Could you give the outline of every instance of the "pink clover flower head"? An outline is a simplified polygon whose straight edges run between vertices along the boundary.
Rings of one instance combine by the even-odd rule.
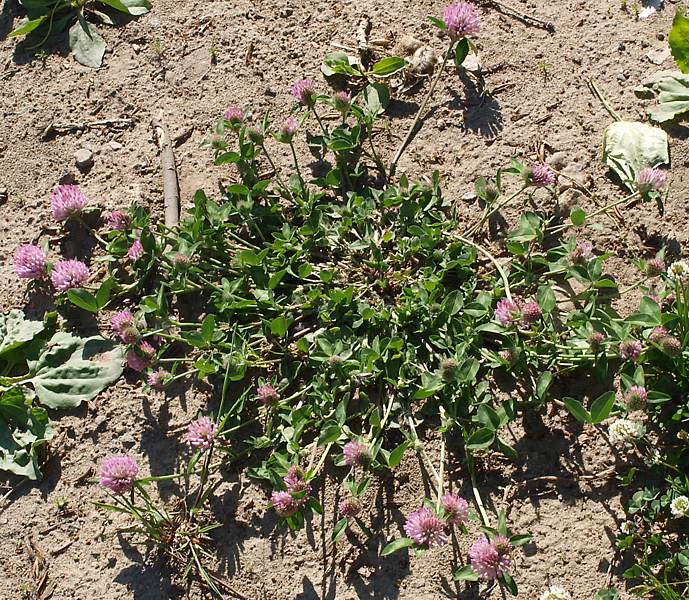
[[[131,220],[128,214],[124,212],[119,210],[111,211],[106,218],[106,223],[111,230],[118,231],[123,231],[128,229],[131,223]]]
[[[645,387],[633,385],[629,388],[625,394],[624,398],[630,410],[638,410],[642,408],[646,405],[648,397],[648,393]]]
[[[619,351],[620,355],[623,359],[635,362],[641,354],[643,350],[643,346],[639,340],[626,340],[621,343],[619,347]]]
[[[523,303],[521,307],[521,318],[520,322],[524,327],[529,328],[540,319],[542,315],[542,311],[538,303],[532,299]]]
[[[58,261],[54,266],[51,273],[51,282],[56,291],[61,293],[73,288],[77,288],[82,286],[90,276],[89,270],[86,264],[78,260],[66,260],[62,261]]]
[[[352,99],[352,94],[348,91],[339,91],[334,93],[332,97],[333,101],[334,108],[338,111],[344,115],[348,112],[351,105]]]
[[[309,79],[302,79],[294,83],[291,89],[291,92],[294,98],[302,105],[310,108],[315,105],[316,97],[315,86],[313,81]]]
[[[126,358],[126,362],[128,367],[137,372],[142,372],[150,366],[151,362],[150,360],[139,355],[134,349],[130,349],[127,353]]]
[[[148,375],[147,382],[150,387],[157,390],[162,390],[166,388],[168,384],[170,375],[167,371],[163,370],[157,370]]]
[[[242,124],[244,120],[244,113],[242,109],[236,106],[231,106],[224,112],[224,119],[229,122],[232,127],[236,128]]]
[[[342,516],[351,518],[356,516],[361,510],[362,506],[361,501],[357,498],[353,497],[349,497],[342,500],[339,505],[339,511],[342,515]]]
[[[505,326],[509,326],[518,322],[521,317],[521,313],[519,305],[515,301],[508,299],[502,299],[497,304],[495,312],[495,316],[498,321]]]
[[[121,311],[111,318],[111,327],[114,333],[116,333],[125,344],[134,344],[139,338],[139,331],[138,331],[134,316],[130,311]]]
[[[345,445],[343,451],[344,461],[347,466],[360,466],[364,467],[369,464],[371,457],[368,445],[355,440],[351,440]]]
[[[555,184],[556,180],[556,176],[548,166],[544,164],[537,164],[526,170],[528,184],[530,183],[539,188],[550,186]]]
[[[647,261],[646,266],[646,273],[650,276],[655,277],[665,273],[666,268],[665,263],[662,259],[658,258],[652,258]]]
[[[451,525],[460,525],[465,523],[468,521],[469,513],[469,506],[467,501],[463,498],[453,493],[447,493],[441,497],[441,505],[446,522]]]
[[[462,38],[472,37],[479,33],[481,27],[479,11],[473,4],[466,2],[458,2],[447,7],[443,13],[443,21],[452,40],[456,40]]]
[[[189,424],[187,431],[184,437],[184,441],[191,447],[205,450],[210,448],[218,432],[218,426],[208,416],[204,416]]]
[[[445,545],[448,541],[448,537],[445,530],[445,523],[430,509],[426,507],[422,507],[408,516],[404,528],[406,535],[410,538],[418,545],[430,548]]]
[[[282,517],[289,517],[295,514],[301,506],[292,496],[289,492],[283,491],[277,491],[272,493],[271,497],[271,501],[278,515]]]
[[[89,201],[77,185],[67,184],[59,185],[52,193],[51,198],[51,210],[56,221],[63,221],[81,212]]]
[[[590,261],[593,257],[593,244],[588,241],[579,241],[575,248],[570,254],[570,261],[575,265],[584,265]]]
[[[280,396],[277,390],[272,386],[272,385],[268,384],[257,387],[256,391],[258,400],[265,405],[272,405],[276,404],[280,400]]]
[[[638,174],[637,181],[637,185],[638,189],[641,194],[647,194],[651,192],[659,192],[666,186],[668,177],[666,172],[658,168],[645,168]]]
[[[106,458],[102,463],[99,476],[101,484],[115,494],[121,495],[133,488],[138,472],[138,467],[135,461],[131,457],[124,455],[117,455]]]
[[[308,496],[311,491],[311,486],[305,479],[305,474],[302,468],[296,465],[289,467],[287,474],[283,479],[289,493],[292,494],[299,494],[304,493],[304,496]],[[301,499],[305,502],[305,498]]]
[[[512,560],[510,554],[512,550],[512,545],[508,539],[502,536],[498,536],[492,540],[482,537],[475,542],[470,549],[469,554],[469,558],[471,565],[481,579],[491,581],[506,573],[509,573],[512,566]]]
[[[296,118],[290,115],[283,123],[279,131],[277,136],[278,140],[284,143],[288,143],[291,142],[295,135],[298,128],[298,122]]]
[[[132,262],[136,262],[138,260],[144,255],[145,251],[143,246],[140,240],[135,240],[131,245],[128,251],[127,256]]]
[[[39,279],[45,274],[47,265],[47,258],[42,249],[35,245],[31,244],[25,244],[18,247],[15,252],[14,259],[14,266],[17,276],[24,279]]]
[[[588,342],[590,346],[593,350],[598,350],[602,345],[606,338],[606,337],[602,332],[595,331],[588,336]]]
[[[140,342],[138,346],[139,349],[146,359],[151,360],[155,357],[156,353],[154,346],[150,343],[145,340]]]

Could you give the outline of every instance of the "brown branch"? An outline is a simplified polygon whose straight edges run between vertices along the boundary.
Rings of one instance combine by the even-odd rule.
[[[161,119],[153,119],[151,123],[154,129],[161,154],[161,166],[163,182],[164,205],[165,211],[165,226],[169,228],[178,226],[180,215],[180,196],[178,178],[172,142],[167,126],[163,123]]]

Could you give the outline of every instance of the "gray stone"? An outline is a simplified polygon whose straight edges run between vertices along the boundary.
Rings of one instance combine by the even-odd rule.
[[[85,148],[81,148],[74,155],[77,168],[82,171],[86,171],[90,169],[94,164],[93,153],[91,150]]]

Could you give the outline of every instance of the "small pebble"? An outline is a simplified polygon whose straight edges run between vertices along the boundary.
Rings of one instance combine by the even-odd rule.
[[[82,171],[87,171],[93,166],[94,162],[93,157],[93,153],[90,149],[82,148],[77,151],[74,156],[77,168]]]

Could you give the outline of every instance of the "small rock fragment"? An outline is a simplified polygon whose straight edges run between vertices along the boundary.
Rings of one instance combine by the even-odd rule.
[[[671,56],[671,52],[669,47],[662,47],[650,51],[645,55],[652,64],[658,65],[662,64],[665,60]]]
[[[7,201],[8,197],[8,189],[4,187],[0,187],[0,202],[4,203],[5,202]]]
[[[77,168],[82,171],[87,171],[92,167],[94,163],[93,156],[93,152],[90,150],[85,148],[81,148],[74,155]]]

